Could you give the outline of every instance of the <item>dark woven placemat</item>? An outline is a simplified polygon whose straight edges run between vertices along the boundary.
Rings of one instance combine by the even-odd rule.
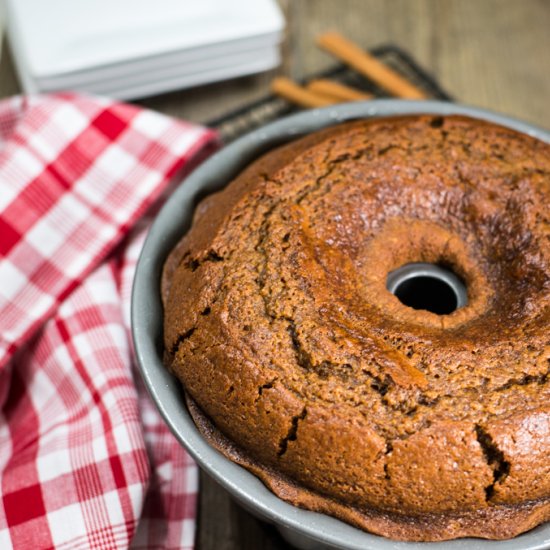
[[[209,122],[208,126],[218,129],[223,141],[227,143],[256,128],[300,109],[273,95],[269,95]],[[398,72],[418,87],[426,91],[429,97],[436,99],[450,100],[451,98],[429,74],[417,64],[411,56],[397,46],[389,44],[369,50],[371,54]],[[324,72],[312,75],[302,81],[302,85],[316,78],[328,78],[368,92],[379,98],[390,97],[386,92],[375,84],[351,69],[344,65],[339,65]]]

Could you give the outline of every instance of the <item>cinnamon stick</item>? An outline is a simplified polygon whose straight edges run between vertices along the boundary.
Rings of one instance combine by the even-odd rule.
[[[409,99],[424,99],[427,97],[426,93],[415,86],[393,70],[382,63],[361,48],[356,44],[348,40],[336,32],[328,32],[318,37],[317,41],[318,45],[338,58],[397,97]]]
[[[334,104],[340,101],[336,99],[307,89],[297,84],[287,77],[277,77],[272,81],[271,86],[272,91],[278,95],[291,102],[307,108],[316,107],[322,107]]]
[[[347,101],[367,100],[373,98],[372,94],[367,93],[349,86],[333,81],[326,79],[316,79],[308,83],[306,87],[307,89],[316,93],[330,97],[342,102]]]

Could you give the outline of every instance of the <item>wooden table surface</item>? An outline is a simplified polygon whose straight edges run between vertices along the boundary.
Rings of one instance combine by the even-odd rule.
[[[392,42],[407,50],[425,68],[435,76],[442,86],[460,102],[489,108],[550,129],[550,0],[279,0],[287,18],[287,31],[283,49],[283,64],[277,71],[254,77],[250,77],[142,100],[141,104],[168,114],[203,123],[266,94],[269,82],[275,74],[284,74],[298,78],[328,67],[335,62],[314,46],[315,36],[326,30],[337,30],[367,48]],[[289,548],[275,529],[256,520],[232,501],[224,491],[202,474],[197,548],[201,550],[262,550]],[[8,50],[4,48],[0,68],[0,98],[19,92]]]

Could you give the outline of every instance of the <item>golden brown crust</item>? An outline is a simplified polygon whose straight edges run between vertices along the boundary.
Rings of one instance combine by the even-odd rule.
[[[397,540],[410,541],[441,541],[464,537],[475,537],[499,540],[512,538],[533,528],[550,519],[550,499],[534,500],[518,506],[497,505],[478,511],[440,515],[429,514],[417,515],[389,514],[372,509],[362,510],[348,506],[298,485],[291,479],[255,460],[223,435],[202,412],[193,399],[186,395],[186,402],[192,417],[200,432],[210,444],[230,460],[244,467],[262,480],[267,487],[280,498],[296,506],[309,510],[328,514],[369,532]]]
[[[296,502],[312,507],[331,501],[330,514],[366,514],[379,522],[361,526],[381,533],[380,518],[385,518],[383,533],[394,538],[451,538],[465,533],[497,539],[546,520],[550,493],[550,340],[547,332],[550,315],[550,146],[507,129],[462,117],[418,116],[355,122],[319,132],[268,153],[249,167],[224,190],[206,199],[197,208],[193,226],[169,257],[163,274],[166,362],[217,428],[267,471],[274,471],[302,489]],[[469,304],[446,316],[408,308],[384,288],[388,271],[415,260],[448,266],[466,282]],[[414,532],[401,527],[403,515],[418,519]],[[438,529],[431,529],[422,518],[429,518]]]

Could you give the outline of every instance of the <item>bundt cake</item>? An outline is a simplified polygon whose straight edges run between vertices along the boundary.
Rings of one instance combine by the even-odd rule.
[[[280,497],[299,506],[333,515],[367,531],[400,540],[434,541],[469,536],[497,539],[512,537],[550,519],[550,144],[500,126],[468,117],[419,115],[355,121],[316,132],[264,154],[225,188],[198,203],[191,228],[168,257],[163,274],[165,364],[183,383],[195,421],[207,439],[227,456],[254,472]],[[401,267],[420,262],[446,270],[464,285],[468,301],[443,313],[430,305],[430,280],[421,282],[413,305],[388,290],[388,275]]]

